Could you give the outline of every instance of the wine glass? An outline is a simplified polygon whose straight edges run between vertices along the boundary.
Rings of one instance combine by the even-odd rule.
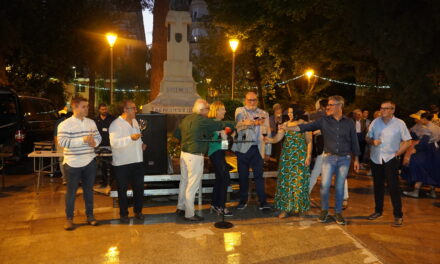
[[[267,137],[268,131],[267,127],[265,126],[261,126],[260,129],[261,127],[261,132],[263,136],[263,137]]]
[[[145,130],[147,127],[147,120],[141,119],[139,121],[139,128],[141,132]]]

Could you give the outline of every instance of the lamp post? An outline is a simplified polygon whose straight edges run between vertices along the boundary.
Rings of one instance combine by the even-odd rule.
[[[234,95],[235,77],[235,53],[239,43],[239,40],[237,39],[230,39],[229,42],[230,48],[231,46],[232,54],[232,78],[231,91],[231,100],[234,100]]]
[[[113,82],[113,47],[117,38],[117,35],[113,33],[107,33],[106,36],[108,42],[110,47],[110,104],[113,104],[114,98],[113,91],[114,93]]]
[[[72,68],[74,72],[74,79],[75,81],[77,77],[76,66],[72,66]]]
[[[309,93],[312,89],[311,85],[310,84],[310,80],[313,75],[314,77],[314,70],[310,69],[306,71],[305,75],[307,76],[308,80],[308,87],[307,87],[309,91]]]

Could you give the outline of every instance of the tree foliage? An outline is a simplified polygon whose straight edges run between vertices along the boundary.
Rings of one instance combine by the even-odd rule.
[[[93,79],[95,72],[108,72],[105,62],[108,55],[108,46],[103,35],[106,31],[115,30],[114,24],[120,17],[121,13],[125,11],[138,10],[140,6],[150,8],[153,0],[65,0],[61,1],[55,0],[15,0],[13,1],[2,1],[0,12],[0,32],[3,40],[0,45],[0,77],[4,83],[9,83],[22,93],[41,96],[46,95],[56,98],[63,98],[62,90],[58,89],[54,92],[48,93],[44,91],[53,85],[53,78],[57,79],[61,83],[69,81],[73,76],[72,66],[75,65],[79,69],[84,69],[86,75]],[[1,72],[7,67],[8,71],[7,76]]]
[[[392,88],[390,92],[381,95],[391,97],[406,108],[416,108],[434,101],[432,95],[438,100],[439,94],[439,53],[440,23],[439,14],[440,2],[427,0],[415,1],[400,0],[396,1],[377,0],[365,1],[331,0],[333,1],[317,0],[304,1],[300,0],[285,1],[281,0],[207,0],[212,19],[217,27],[221,28],[225,35],[235,35],[244,40],[243,45],[248,45],[249,54],[259,59],[256,61],[246,60],[259,67],[263,84],[271,84],[278,80],[287,80],[294,76],[303,74],[307,68],[314,68],[318,75],[340,80],[378,85],[390,84]],[[286,90],[288,97],[299,97],[308,102],[331,91],[339,93],[354,101],[354,88],[317,81],[315,88],[311,92],[304,79],[288,83]],[[272,87],[266,92],[275,94]]]

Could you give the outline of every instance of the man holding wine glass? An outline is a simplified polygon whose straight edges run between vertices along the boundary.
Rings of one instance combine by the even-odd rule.
[[[144,182],[144,174],[143,153],[147,146],[141,141],[141,132],[137,120],[135,119],[137,110],[135,103],[131,100],[127,100],[122,103],[123,113],[116,119],[112,123],[109,128],[110,138],[110,144],[112,148],[113,159],[113,163],[118,192],[118,198],[120,210],[120,219],[121,223],[129,223],[128,212],[128,203],[127,194],[128,184],[130,183],[133,189],[134,209],[134,215],[136,219],[141,220],[145,219],[142,213],[143,204]]]
[[[268,159],[271,152],[271,145],[264,143],[263,138],[267,136],[270,129],[268,114],[264,110],[257,108],[258,102],[257,94],[253,92],[248,92],[245,97],[245,106],[237,108],[235,114],[235,118],[237,122],[244,121],[244,120],[253,121],[251,125],[246,126],[238,132],[238,142],[234,144],[232,150],[236,152],[237,157],[240,191],[240,201],[237,209],[242,210],[246,208],[248,199],[249,179],[249,168],[252,168],[255,181],[257,196],[258,194],[260,205],[259,210],[270,209],[272,206],[267,203],[266,198],[263,175],[264,159]]]

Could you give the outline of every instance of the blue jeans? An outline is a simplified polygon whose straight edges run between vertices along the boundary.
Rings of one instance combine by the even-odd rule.
[[[316,157],[315,162],[313,169],[311,173],[309,185],[309,194],[311,193],[313,188],[317,181],[317,179],[321,173],[322,169],[322,166],[323,154],[321,154]]]
[[[316,157],[314,167],[311,173],[309,185],[309,193],[310,195],[317,181],[317,179],[321,173],[322,169],[323,155],[325,154],[321,154]],[[344,195],[344,200],[348,200],[349,196],[348,192],[348,188],[347,179],[345,180]]]
[[[95,179],[96,173],[96,161],[92,160],[89,164],[83,167],[71,167],[67,164],[63,165],[66,173],[67,185],[67,189],[65,198],[66,210],[65,210],[67,219],[73,219],[74,213],[75,202],[76,194],[80,181],[81,181],[83,192],[83,197],[85,202],[86,214],[88,218],[93,218],[93,187]]]
[[[335,196],[336,200],[335,205],[335,213],[342,213],[342,205],[344,197],[344,193],[345,181],[349,170],[351,159],[351,155],[340,156],[327,154],[323,154],[322,173],[322,177],[320,194],[321,198],[321,210],[328,210],[329,206],[329,193],[333,174],[336,174],[335,185],[335,189],[336,193]]]

